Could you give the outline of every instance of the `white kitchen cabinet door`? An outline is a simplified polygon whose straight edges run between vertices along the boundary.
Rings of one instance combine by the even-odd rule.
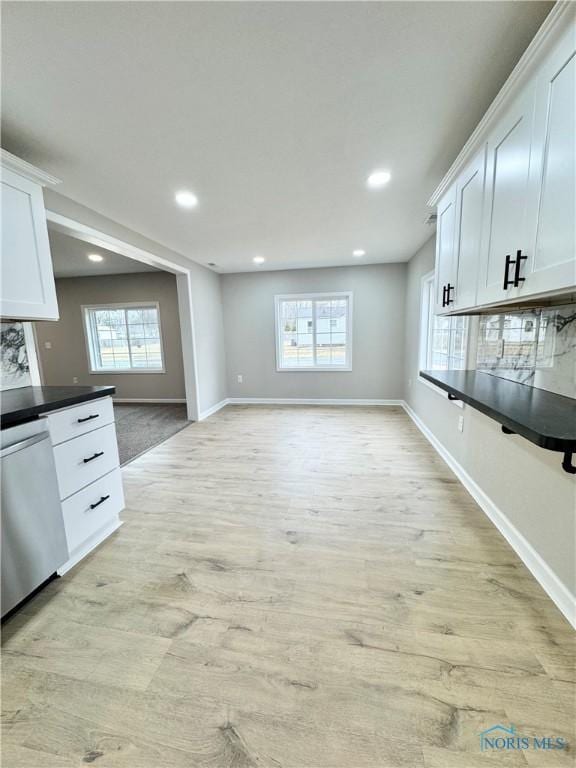
[[[528,262],[521,296],[576,288],[576,53],[576,29],[573,23],[544,63],[539,75],[536,96],[535,130],[531,204],[529,220],[535,223],[535,247]]]
[[[482,259],[479,271],[477,305],[512,300],[517,297],[520,290],[511,284],[504,289],[505,274],[512,282],[515,276],[517,252],[521,250],[521,255],[530,257],[533,251],[533,241],[527,219],[530,163],[533,131],[535,92],[535,81],[530,81],[504,115],[488,138],[487,149],[485,211],[481,249]],[[524,276],[526,269],[526,260],[521,260],[518,276]],[[515,261],[506,269],[507,257]]]
[[[481,150],[458,178],[456,198],[456,232],[455,259],[457,276],[455,293],[450,292],[454,302],[449,305],[451,311],[469,308],[475,306],[478,279],[485,185],[485,172],[486,146]]]
[[[455,242],[456,208],[456,185],[453,185],[438,203],[437,212],[436,258],[435,269],[435,313],[439,315],[448,313],[451,307],[447,302],[448,295],[453,297],[456,282]]]
[[[57,320],[59,316],[48,236],[42,188],[40,184],[34,182],[6,168],[2,168],[2,210],[0,315],[5,318],[27,320]]]

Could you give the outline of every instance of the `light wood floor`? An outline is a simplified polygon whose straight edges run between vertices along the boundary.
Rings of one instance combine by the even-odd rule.
[[[208,420],[185,430],[123,469],[128,505],[121,530],[71,573],[51,585],[4,627],[3,684],[3,767],[65,768],[89,764],[138,768],[289,768],[395,768],[573,765],[574,752],[510,752],[494,756],[479,752],[479,732],[497,723],[516,725],[518,735],[561,736],[574,742],[574,636],[568,623],[400,408],[299,408],[229,407]]]

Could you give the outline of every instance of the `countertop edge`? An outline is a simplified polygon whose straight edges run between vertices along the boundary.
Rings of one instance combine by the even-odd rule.
[[[528,440],[539,447],[556,452],[563,452],[576,450],[576,441],[569,438],[560,437],[541,431],[537,431],[533,428],[522,423],[484,402],[476,399],[459,388],[449,384],[434,376],[434,372],[420,370],[419,375],[436,386],[451,394],[490,418]],[[563,398],[563,396],[541,390],[552,397]],[[526,386],[517,382],[506,381],[507,384],[514,384],[519,387]],[[491,374],[482,374],[488,376]],[[570,398],[563,399],[570,400]]]
[[[58,410],[94,400],[112,396],[116,391],[116,387],[111,385],[103,387],[97,391],[79,393],[75,395],[69,395],[61,399],[49,402],[37,404],[15,409],[1,414],[0,418],[2,430],[3,429],[21,424],[48,413]]]

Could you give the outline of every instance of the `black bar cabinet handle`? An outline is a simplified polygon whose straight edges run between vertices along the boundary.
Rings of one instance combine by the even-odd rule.
[[[442,308],[446,306],[446,286],[443,286],[442,304]]]
[[[453,299],[450,297],[451,291],[455,289],[455,286],[454,286],[449,283],[448,284],[446,288],[446,305],[448,306],[455,300]]]
[[[104,455],[104,454],[103,450],[102,452],[97,452],[92,456],[88,458],[83,458],[83,463],[88,463],[93,460]]]
[[[505,269],[503,285],[503,289],[507,291],[508,287],[514,285],[514,281],[509,278],[509,274],[510,266],[515,263],[510,254],[506,254]]]
[[[83,418],[78,418],[77,421],[79,423],[83,423],[99,417],[99,414],[93,414]]]
[[[90,505],[90,509],[92,510],[96,508],[110,498],[110,495],[105,495],[107,496],[102,496],[99,501]]]
[[[515,267],[514,283],[514,287],[519,287],[520,283],[525,281],[525,277],[520,277],[520,270],[522,261],[528,258],[526,255],[522,255],[522,251],[518,250],[516,254]]]

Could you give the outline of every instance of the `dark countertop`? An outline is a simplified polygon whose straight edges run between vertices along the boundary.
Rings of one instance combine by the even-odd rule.
[[[558,395],[547,391],[511,381],[486,373],[469,370],[452,371],[420,371],[422,377],[495,420],[508,429],[541,447],[549,450],[565,452],[576,450],[576,399]]]
[[[92,400],[113,395],[116,391],[114,386],[48,386],[46,387],[25,387],[3,391],[0,395],[1,407],[0,420],[2,429],[32,420],[51,411],[75,405]]]

